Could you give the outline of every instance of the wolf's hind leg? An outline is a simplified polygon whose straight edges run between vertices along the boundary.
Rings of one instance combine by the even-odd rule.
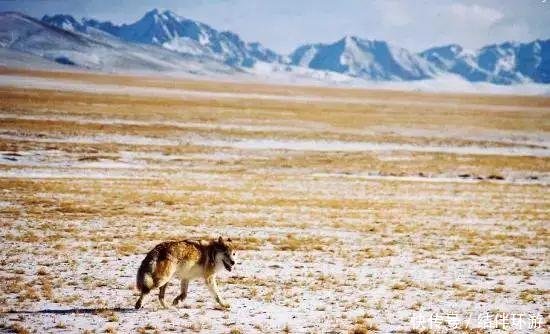
[[[221,297],[218,289],[216,280],[214,275],[212,275],[205,278],[206,282],[207,285],[210,292],[220,306],[224,308],[229,308],[230,304],[228,303]]]
[[[177,268],[177,262],[167,259],[162,261],[159,260],[156,265],[156,269],[154,277],[155,281],[155,286],[160,288],[159,295],[159,299],[160,303],[163,308],[167,308],[164,299],[166,289],[170,280],[174,274]]]
[[[180,302],[178,301],[182,301],[186,298],[187,294],[189,280],[182,279],[180,284],[181,290],[179,295],[174,299],[172,304],[175,306]]]
[[[165,298],[165,292],[168,285],[168,282],[166,283],[160,287],[159,292],[159,298],[160,304],[161,304],[163,308],[167,308],[167,307],[164,300]]]
[[[139,309],[142,308],[142,303],[145,296],[147,296],[148,293],[146,293],[142,292],[140,296],[135,305],[135,309]]]

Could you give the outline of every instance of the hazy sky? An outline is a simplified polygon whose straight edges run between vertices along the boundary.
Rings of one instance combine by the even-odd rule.
[[[463,0],[438,0],[430,1],[416,0],[404,1],[330,0],[160,0],[153,1],[131,0],[0,0],[0,11],[15,10],[37,17],[47,14],[64,13],[79,17],[89,17],[121,23],[135,21],[151,8],[169,9],[182,16],[204,22],[217,29],[234,31],[248,41],[258,41],[279,52],[288,53],[300,44],[316,42],[332,42],[346,35],[355,35],[364,38],[386,40],[414,51],[419,51],[428,47],[452,43],[457,43],[469,48],[476,48],[483,45],[507,40],[528,41],[538,38],[550,39],[550,0],[481,0],[477,1]]]

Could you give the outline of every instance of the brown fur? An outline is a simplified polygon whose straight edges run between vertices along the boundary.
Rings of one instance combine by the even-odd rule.
[[[189,280],[199,277],[203,277],[216,301],[223,307],[229,306],[219,295],[215,275],[220,266],[220,261],[227,270],[231,270],[233,262],[231,246],[220,237],[218,240],[206,241],[187,240],[163,242],[154,247],[146,256],[139,268],[137,276],[137,288],[142,293],[135,306],[137,310],[141,308],[143,299],[152,289],[159,287],[159,298],[161,305],[165,308],[164,296],[169,280],[176,274],[180,276],[181,284],[181,292],[173,301],[174,306],[186,297]]]

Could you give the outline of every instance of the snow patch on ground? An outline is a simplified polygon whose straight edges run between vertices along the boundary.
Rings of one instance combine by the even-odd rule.
[[[457,75],[451,74],[441,74],[432,79],[405,81],[372,81],[340,74],[335,72],[319,71],[301,67],[284,66],[273,64],[262,64],[254,67],[251,71],[256,77],[265,82],[277,84],[315,85],[333,87],[346,87],[403,91],[411,91],[441,93],[462,93],[508,95],[550,95],[550,85],[528,82],[511,85],[500,85],[482,82],[469,82]],[[242,78],[248,81],[252,78]]]
[[[188,90],[170,88],[127,86],[104,84],[83,83],[79,81],[41,78],[15,75],[0,75],[0,86],[16,87],[30,89],[42,89],[92,93],[97,94],[113,94],[147,96],[178,98],[183,99],[201,99],[208,98],[231,99],[253,99],[277,101],[310,102],[364,104],[374,104],[398,106],[421,106],[444,107],[457,107],[454,103],[431,101],[378,99],[370,98],[344,98],[324,96],[293,96],[252,93],[237,93]],[[465,108],[473,108],[478,107],[486,110],[505,111],[530,110],[548,110],[546,108],[506,105],[468,104],[460,104]],[[389,87],[378,87],[386,89]]]
[[[397,151],[420,152],[438,152],[465,155],[491,155],[514,156],[527,156],[550,157],[550,150],[546,148],[521,147],[515,146],[510,147],[452,146],[415,145],[411,144],[364,142],[329,140],[290,140],[268,139],[244,139],[234,140],[208,139],[195,136],[173,139],[126,135],[67,136],[60,138],[40,136],[20,135],[9,133],[2,133],[0,138],[10,140],[25,140],[37,142],[52,143],[111,143],[131,145],[147,145],[166,146],[193,145],[213,147],[225,147],[246,150],[281,150],[304,151],[333,152],[378,152]]]
[[[228,147],[240,149],[256,150],[266,150],[270,149],[308,151],[319,151],[324,152],[337,151],[348,152],[391,151],[432,152],[438,152],[468,155],[493,155],[516,156],[531,156],[550,157],[550,150],[543,148],[519,147],[492,147],[470,146],[459,147],[455,146],[437,146],[388,143],[360,142],[331,141],[309,140],[288,140],[266,139],[243,139],[238,141],[216,140],[196,140],[193,144],[217,147]]]

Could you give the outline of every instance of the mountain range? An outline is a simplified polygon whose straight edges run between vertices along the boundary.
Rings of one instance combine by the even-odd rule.
[[[217,30],[206,24],[179,16],[173,12],[154,9],[135,22],[119,25],[94,19],[77,19],[69,15],[46,15],[40,20],[15,12],[0,13],[0,47],[6,52],[22,53],[60,64],[107,71],[131,70],[184,72],[201,74],[220,73],[254,72],[258,68],[270,68],[292,72],[313,74],[318,77],[320,73],[333,73],[352,78],[382,81],[404,81],[430,79],[449,74],[453,74],[471,82],[486,82],[506,85],[527,82],[550,83],[550,39],[533,41],[528,43],[508,42],[486,46],[478,50],[467,50],[456,44],[436,47],[417,53],[387,42],[348,36],[329,44],[318,43],[300,46],[288,55],[279,54],[258,42],[245,42],[234,32]]]
[[[103,71],[163,71],[208,74],[213,72],[220,73],[234,73],[236,69],[213,59],[175,52],[152,45],[145,44],[129,43],[101,30],[90,27],[79,26],[79,31],[66,24],[60,27],[17,13],[10,12],[0,14],[0,65],[7,60],[27,59],[31,62],[35,59],[48,60],[54,67],[58,64]]]

